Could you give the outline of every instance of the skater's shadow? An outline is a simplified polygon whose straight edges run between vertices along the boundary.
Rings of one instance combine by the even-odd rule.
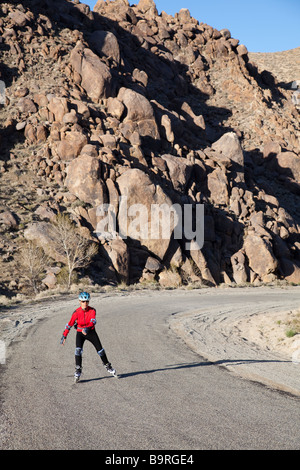
[[[82,383],[86,383],[91,382],[103,380],[113,378],[113,377],[108,376],[105,376],[101,377],[97,377],[81,379],[77,382],[76,381],[76,385],[78,385]],[[72,375],[67,376],[70,377],[74,378],[74,376]]]
[[[167,365],[163,368],[152,369],[144,370],[137,371],[120,374],[119,375],[120,378],[125,378],[137,375],[141,375],[167,371],[174,370],[204,366],[209,364],[211,363],[205,362],[199,362],[201,363],[197,363],[179,364]]]
[[[96,377],[94,378],[84,379],[80,379],[77,383],[76,385],[80,385],[81,384],[86,383],[103,380],[112,378],[114,377]]]
[[[246,359],[221,359],[223,360],[211,361],[206,361],[181,364],[176,364],[166,365],[165,367],[161,368],[134,371],[122,374],[118,374],[118,379],[122,379],[139,375],[145,375],[154,373],[186,369],[199,367],[210,366],[226,367],[228,365],[235,366],[251,364],[260,363],[288,363],[292,361],[286,360],[280,360],[276,359],[268,360]],[[86,383],[90,382],[103,380],[108,379],[112,379],[115,377],[107,376],[102,377],[98,377],[87,379],[82,379],[77,383]]]
[[[214,366],[225,367],[228,365],[236,366],[243,365],[259,363],[288,363],[292,361],[286,360],[279,360],[275,359],[269,360],[240,359],[222,359],[224,360],[212,361],[206,361],[182,364],[166,365],[164,368],[152,369],[147,370],[130,372],[118,375],[119,378],[126,378],[131,377],[137,375],[152,374],[150,373],[178,370],[198,367],[209,366]]]

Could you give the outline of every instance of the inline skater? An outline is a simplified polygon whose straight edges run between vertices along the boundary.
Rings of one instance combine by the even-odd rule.
[[[61,340],[61,344],[64,345],[71,328],[75,326],[77,331],[76,336],[75,361],[75,375],[74,373],[75,382],[79,381],[82,371],[82,361],[83,345],[86,340],[90,341],[94,346],[104,365],[107,371],[114,376],[117,376],[115,370],[111,365],[107,358],[104,348],[103,348],[98,335],[95,329],[96,319],[96,310],[89,306],[90,294],[86,292],[80,292],[79,297],[80,307],[76,309],[72,315],[70,320],[66,325]]]

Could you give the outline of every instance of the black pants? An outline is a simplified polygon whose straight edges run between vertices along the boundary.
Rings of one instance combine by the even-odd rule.
[[[82,355],[84,342],[87,340],[91,342],[94,346],[104,365],[108,364],[108,359],[100,341],[99,337],[95,329],[91,330],[85,335],[81,332],[77,331],[76,338],[75,361],[76,366],[82,368]]]

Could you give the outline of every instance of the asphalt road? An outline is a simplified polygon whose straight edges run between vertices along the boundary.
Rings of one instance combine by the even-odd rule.
[[[299,449],[300,437],[299,419],[300,415],[299,398],[266,387],[238,377],[219,365],[208,361],[192,350],[170,329],[169,319],[174,315],[195,310],[201,306],[223,301],[222,293],[215,297],[200,290],[190,291],[149,292],[122,296],[104,295],[93,296],[91,303],[97,310],[97,330],[108,357],[119,374],[119,379],[108,376],[91,344],[85,343],[83,361],[83,374],[81,382],[73,385],[75,333],[72,328],[64,347],[59,344],[64,326],[77,306],[77,299],[43,304],[43,308],[47,308],[47,316],[41,321],[37,321],[12,345],[7,363],[2,367],[1,382],[3,433],[1,449],[78,450],[175,450],[266,449]],[[239,302],[243,305],[245,301],[242,296]]]

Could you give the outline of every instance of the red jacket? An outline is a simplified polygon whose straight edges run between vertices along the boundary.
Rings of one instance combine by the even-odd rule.
[[[93,329],[95,328],[96,320],[96,310],[91,307],[88,306],[86,310],[84,310],[80,307],[76,309],[72,315],[70,320],[68,324],[66,324],[63,334],[64,337],[68,337],[67,336],[70,330],[75,323],[77,324],[77,331],[81,331],[85,328]]]

